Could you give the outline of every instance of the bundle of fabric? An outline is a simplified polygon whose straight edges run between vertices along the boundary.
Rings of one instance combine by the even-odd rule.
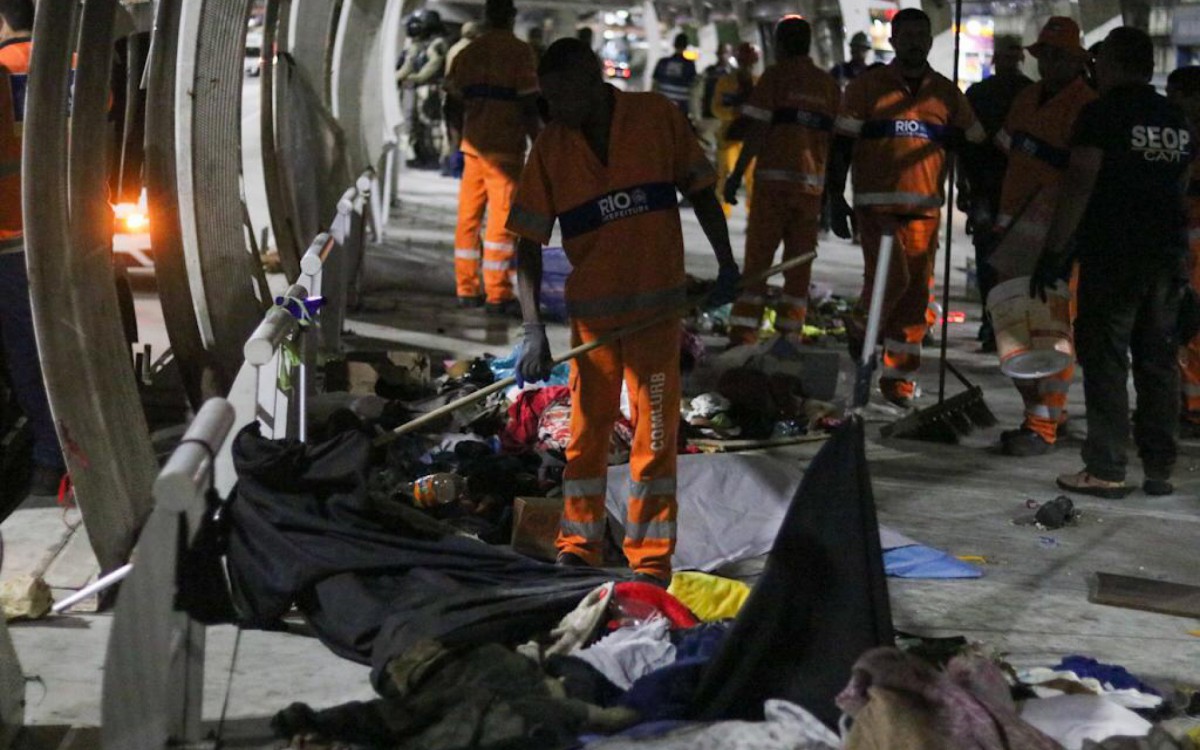
[[[371,443],[369,435],[350,431],[322,444],[309,447],[293,440],[267,441],[253,424],[236,435],[233,451],[239,481],[229,505],[230,530],[227,561],[236,607],[244,625],[272,628],[295,604],[318,636],[338,656],[373,665],[376,687],[381,686],[386,665],[422,640],[434,639],[449,648],[495,642],[514,645],[552,627],[591,590],[613,577],[597,569],[571,569],[541,563],[463,535],[415,510],[399,504],[375,505],[369,500],[365,480]]]

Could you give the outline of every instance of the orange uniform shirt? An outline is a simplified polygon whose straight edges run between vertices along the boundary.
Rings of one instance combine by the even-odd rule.
[[[537,92],[536,57],[533,48],[506,30],[493,29],[486,32],[473,41],[456,56],[445,80],[445,87],[449,93],[462,98],[464,103],[464,126],[462,149],[465,153],[490,158],[521,160],[525,153],[528,130],[519,99]]]
[[[757,159],[755,178],[762,182],[787,182],[801,185],[805,192],[818,195],[823,192],[831,137],[841,98],[840,90],[833,76],[817,68],[810,58],[806,56],[775,63],[765,71],[742,110],[742,115],[770,125],[766,142]]]
[[[507,229],[527,239],[544,244],[549,242],[556,219],[561,226],[564,249],[573,267],[565,288],[568,314],[595,330],[620,326],[685,302],[684,253],[676,190],[689,194],[714,184],[715,175],[684,115],[666,98],[656,93],[625,93],[609,88],[614,101],[607,165],[601,162],[580,132],[552,122],[539,136],[527,161],[509,216]]]
[[[997,225],[1005,228],[1045,186],[1058,187],[1070,158],[1070,143],[1076,120],[1083,107],[1097,98],[1096,92],[1080,77],[1047,101],[1042,102],[1044,87],[1040,82],[1025,88],[1016,98],[1001,130],[996,137],[997,145],[1008,153],[1008,164],[1003,183]]]
[[[843,97],[841,114],[835,123],[838,134],[857,138],[853,158],[854,200],[857,207],[872,207],[904,214],[934,215],[944,202],[943,187],[946,163],[946,148],[963,138],[980,143],[987,137],[964,94],[948,79],[928,68],[915,94],[911,93],[895,62],[886,66],[866,71],[848,85]]]
[[[0,252],[23,248],[23,228],[21,178],[22,134],[31,45],[28,40],[13,40],[0,45]]]

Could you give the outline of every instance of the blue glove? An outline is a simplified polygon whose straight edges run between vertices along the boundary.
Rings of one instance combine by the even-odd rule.
[[[741,280],[741,274],[735,263],[721,267],[715,284],[709,293],[705,301],[705,308],[715,308],[731,303],[736,299],[738,292],[738,286]]]
[[[524,338],[520,348],[515,374],[517,384],[522,387],[527,383],[537,382],[545,380],[550,376],[553,366],[549,343],[546,336],[544,324],[540,323],[523,323]]]

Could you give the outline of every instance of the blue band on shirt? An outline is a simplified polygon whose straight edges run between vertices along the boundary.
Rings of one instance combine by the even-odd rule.
[[[961,140],[961,132],[958,128],[911,119],[905,120],[873,120],[865,122],[860,134],[860,138],[913,138],[927,140],[944,144],[949,144]]]
[[[1063,170],[1067,168],[1069,162],[1070,154],[1068,149],[1056,147],[1024,131],[1017,131],[1011,138],[1010,153],[1022,152],[1039,160],[1056,169]]]
[[[834,119],[830,116],[822,113],[809,110],[794,108],[779,108],[772,112],[772,124],[797,124],[812,129],[823,131],[832,131],[834,124]]]
[[[514,101],[519,97],[516,88],[508,87],[495,86],[488,84],[473,84],[462,88],[462,95],[464,99],[480,98],[504,101]]]
[[[559,216],[563,239],[567,240],[598,229],[611,222],[657,211],[672,209],[678,205],[675,184],[664,182],[657,182],[632,186],[603,194],[569,210]]]

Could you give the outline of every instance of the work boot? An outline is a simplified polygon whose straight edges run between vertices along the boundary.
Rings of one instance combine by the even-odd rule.
[[[880,393],[886,401],[896,406],[906,409],[914,408],[918,391],[915,383],[901,379],[880,377],[879,382]]]
[[[556,565],[564,567],[579,568],[586,568],[593,567],[582,557],[576,554],[568,552],[560,552],[557,556],[556,561]]]
[[[1180,421],[1179,430],[1179,439],[1184,440],[1200,440],[1200,422],[1196,422],[1185,418]]]
[[[1094,476],[1085,469],[1077,473],[1060,475],[1055,482],[1059,488],[1072,492],[1109,499],[1122,499],[1132,492],[1133,488],[1129,486],[1123,481],[1114,481],[1104,480]]]
[[[485,308],[485,312],[488,316],[499,317],[515,317],[519,318],[522,314],[519,302],[516,300],[507,300],[499,303],[486,303]]]
[[[457,298],[457,304],[460,309],[478,309],[484,305],[484,298],[481,296],[471,296],[465,297],[461,296]]]
[[[1054,444],[1047,441],[1035,431],[1025,426],[1016,429],[1001,432],[1001,450],[1003,454],[1016,457],[1024,457],[1044,455],[1053,450]]]
[[[1163,496],[1173,494],[1175,489],[1172,482],[1168,479],[1164,478],[1155,478],[1147,476],[1144,480],[1142,486],[1143,491],[1148,495],[1155,496]]]
[[[665,590],[670,586],[670,578],[663,578],[659,576],[648,573],[643,573],[639,572],[634,574],[633,581],[637,583],[643,583],[652,585]]]
[[[34,466],[29,488],[29,495],[41,497],[57,497],[66,470],[39,464]]]

